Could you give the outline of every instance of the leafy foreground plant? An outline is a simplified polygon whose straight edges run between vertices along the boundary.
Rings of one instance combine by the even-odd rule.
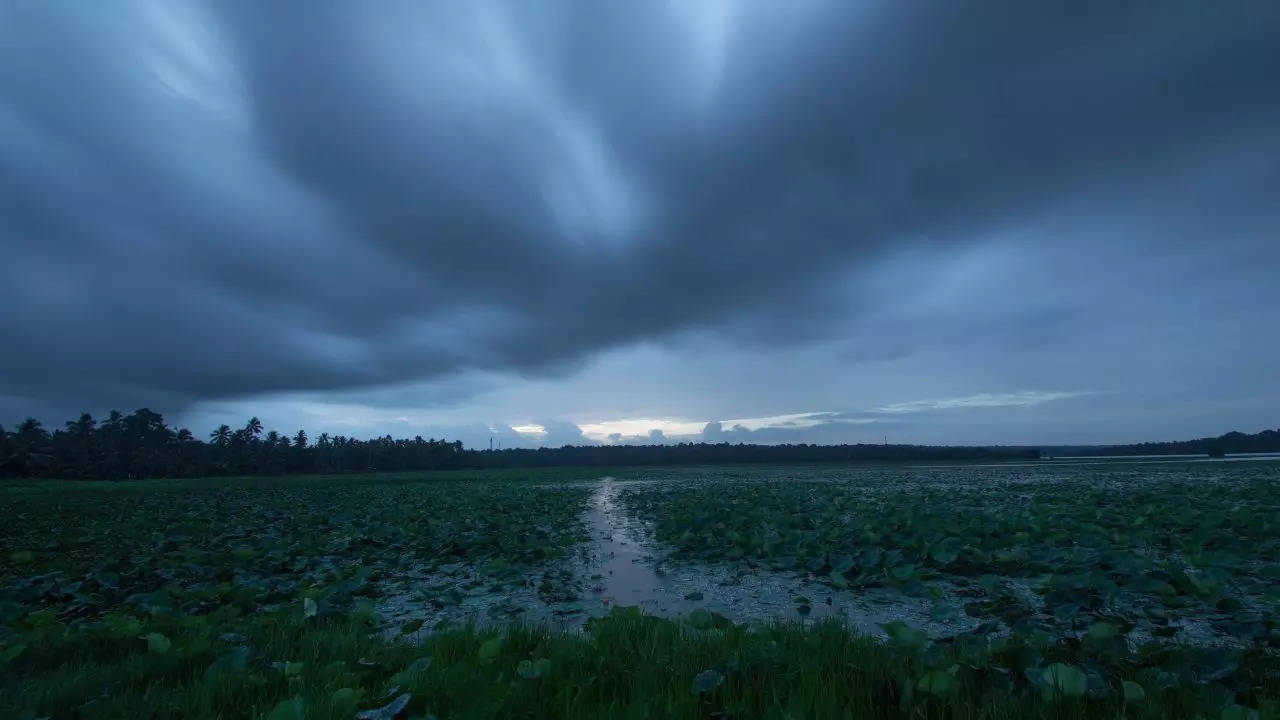
[[[887,644],[856,635],[836,622],[746,627],[701,610],[676,623],[623,608],[589,623],[584,632],[515,627],[503,632],[466,627],[432,634],[420,645],[379,641],[377,618],[366,608],[325,619],[304,600],[247,619],[228,613],[205,616],[157,615],[145,620],[115,616],[73,629],[47,624],[22,627],[4,639],[0,716],[11,718],[354,718],[385,720],[398,717],[481,718],[719,717],[758,718],[930,717],[949,718],[1222,717],[1280,717],[1277,658],[1263,653],[1164,647],[1130,653],[1110,638],[1078,644],[1051,643],[1045,636],[988,637],[981,630],[933,645],[906,625],[890,624]]]

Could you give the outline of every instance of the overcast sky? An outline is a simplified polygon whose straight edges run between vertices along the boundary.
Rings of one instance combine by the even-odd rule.
[[[474,446],[697,439],[770,442],[1059,443],[1173,439],[1280,427],[1280,3],[1270,0],[1117,2],[758,0],[615,2],[105,2],[0,0],[0,423],[33,415],[56,427],[76,414],[148,406],[200,433],[256,415],[278,430],[459,438]]]

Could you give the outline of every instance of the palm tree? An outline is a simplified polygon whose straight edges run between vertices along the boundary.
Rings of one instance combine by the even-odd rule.
[[[262,432],[263,428],[262,424],[258,418],[255,416],[249,420],[244,429],[248,438],[255,441]]]
[[[294,437],[294,447],[299,448],[307,448],[308,439],[307,435],[303,429],[300,429]]]
[[[230,442],[232,433],[228,425],[222,424],[214,431],[210,435],[213,444],[220,447],[225,446]]]
[[[89,435],[94,431],[96,424],[91,415],[87,413],[82,413],[77,421],[69,421],[66,423],[67,431],[79,437],[85,437]]]

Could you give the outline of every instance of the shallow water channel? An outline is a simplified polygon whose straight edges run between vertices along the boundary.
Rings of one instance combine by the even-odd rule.
[[[378,609],[389,624],[389,632],[413,620],[423,620],[423,631],[442,624],[528,622],[574,628],[590,617],[605,615],[615,606],[635,606],[652,615],[675,618],[701,608],[721,614],[737,623],[780,621],[809,621],[826,617],[842,617],[850,626],[866,634],[883,635],[880,624],[900,620],[933,636],[951,635],[972,628],[978,621],[967,616],[941,622],[930,617],[932,598],[910,596],[893,589],[838,590],[800,573],[687,562],[665,555],[642,522],[629,515],[618,498],[622,487],[634,482],[605,477],[596,481],[582,519],[588,537],[573,557],[552,570],[537,573],[519,582],[485,584],[472,566],[442,566],[431,571],[408,575],[386,584]],[[443,592],[452,600],[442,605],[438,599]],[[547,592],[548,583],[559,590]]]

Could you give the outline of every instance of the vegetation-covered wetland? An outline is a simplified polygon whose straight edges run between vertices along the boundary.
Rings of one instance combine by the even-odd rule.
[[[0,717],[106,718],[683,717],[1275,717],[1280,704],[1280,464],[1250,462],[919,467],[769,466],[610,470],[616,480],[585,469],[102,483],[15,480],[0,487]]]

